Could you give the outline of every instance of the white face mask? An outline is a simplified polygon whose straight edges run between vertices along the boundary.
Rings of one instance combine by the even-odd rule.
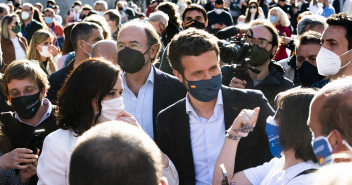
[[[255,9],[251,8],[250,11],[251,14],[255,14],[257,11],[257,9]]]
[[[74,6],[74,9],[78,11],[79,9],[80,11],[80,6]]]
[[[337,74],[340,69],[346,67],[351,61],[348,62],[348,63],[341,67],[341,61],[340,57],[352,50],[350,50],[348,51],[339,56],[335,53],[323,47],[322,46],[316,58],[317,66],[319,74],[323,75],[324,76],[329,76]]]
[[[101,115],[99,115],[109,120],[116,120],[118,113],[120,113],[125,108],[123,102],[123,98],[122,96],[120,97],[109,100],[103,101],[101,103],[102,106]],[[99,116],[98,120],[99,122],[99,118],[100,118]]]
[[[215,8],[214,10],[217,15],[221,14],[222,13],[222,9]]]
[[[319,9],[322,8],[323,8],[323,3],[319,3],[318,1],[317,6]]]
[[[30,14],[28,12],[24,11],[22,11],[21,16],[21,17],[23,20],[27,20],[30,16]]]
[[[42,49],[42,51],[39,51],[38,49],[39,54],[44,57],[51,57],[51,54],[48,49],[48,46],[40,46]]]
[[[104,14],[104,12],[102,11],[98,11],[98,14],[101,16],[105,15]]]

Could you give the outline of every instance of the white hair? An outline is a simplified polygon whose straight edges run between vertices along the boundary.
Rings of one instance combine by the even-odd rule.
[[[269,16],[273,10],[274,11],[277,13],[279,21],[279,24],[282,26],[290,26],[291,24],[289,19],[287,15],[282,9],[278,7],[275,7],[269,10]]]
[[[101,4],[103,5],[105,10],[109,9],[108,8],[107,2],[105,1],[99,0],[101,1],[96,1],[94,4],[94,9],[96,5]]]
[[[149,17],[149,21],[160,22],[164,24],[165,26],[166,27],[169,20],[169,16],[165,13],[161,11],[158,11],[151,13]]]

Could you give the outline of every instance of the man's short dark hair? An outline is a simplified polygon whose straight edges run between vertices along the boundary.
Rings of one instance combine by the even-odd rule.
[[[55,0],[48,0],[47,2],[47,6],[49,6],[49,4],[56,5],[56,4]]]
[[[321,45],[321,40],[322,34],[318,32],[314,31],[310,31],[312,30],[305,32],[301,35],[298,37],[298,41],[296,43],[296,51],[300,45],[314,44]]]
[[[342,135],[346,142],[350,144],[352,143],[352,126],[351,122],[352,118],[352,77],[348,77],[336,80],[329,83],[320,90],[318,95],[327,97],[326,98],[319,113],[319,120],[321,128],[321,133],[324,135],[328,135],[331,131],[335,129],[339,131]]]
[[[82,6],[82,2],[80,1],[76,1],[73,3],[73,7],[74,6],[78,5],[76,6]]]
[[[102,33],[102,29],[98,24],[89,22],[81,22],[79,23],[78,23],[72,28],[70,40],[71,40],[71,44],[74,50],[78,49],[77,48],[77,41],[80,40],[88,41],[88,39],[92,32],[92,29],[97,29],[101,31]]]
[[[260,26],[264,27],[271,32],[272,36],[272,45],[273,47],[278,46],[279,46],[279,38],[277,29],[267,20],[254,20],[256,21],[252,21],[250,25],[252,26],[250,27],[258,26]]]
[[[39,64],[33,61],[25,60],[19,60],[11,63],[7,68],[4,74],[2,81],[2,90],[4,94],[8,96],[9,94],[8,87],[8,83],[13,79],[21,80],[26,78],[30,79],[33,83],[37,84],[40,91],[42,91],[44,88],[47,89],[49,88],[49,82],[46,74],[42,69]]]
[[[69,181],[71,185],[152,185],[158,185],[160,181],[162,168],[160,151],[152,139],[141,130],[136,127],[120,121],[110,121],[112,122],[101,123],[84,133],[79,139],[71,157],[70,168]]]
[[[285,152],[285,150],[293,149],[295,152],[295,157],[304,161],[313,160],[311,161],[318,162],[315,156],[311,145],[312,135],[309,128],[307,124],[307,120],[309,115],[309,109],[310,103],[316,93],[316,90],[306,88],[308,89],[293,89],[280,93],[277,97],[277,106],[278,108],[275,119],[278,120],[279,130],[280,144]]]
[[[174,37],[170,43],[168,51],[168,55],[170,63],[173,69],[177,70],[182,75],[184,71],[181,60],[182,56],[198,56],[203,53],[214,50],[218,58],[220,52],[217,43],[217,38],[206,31],[193,28],[189,28],[174,36]]]
[[[112,21],[116,21],[116,24],[114,25],[118,26],[120,25],[121,19],[120,12],[119,14],[118,10],[114,9],[112,9],[107,11],[103,14],[106,15],[108,15],[110,20]],[[112,31],[114,31],[113,29]]]
[[[194,10],[201,12],[203,16],[205,21],[209,20],[208,19],[207,17],[207,13],[206,10],[200,5],[196,4],[192,4],[188,6],[187,6],[184,11],[182,15],[183,23],[185,19],[185,16],[186,12]]]
[[[51,8],[47,8],[43,11],[46,12],[51,12],[53,16],[56,14],[54,10]]]
[[[219,4],[220,5],[224,4],[224,1],[222,0],[216,0],[215,3],[215,4]]]
[[[343,13],[335,14],[334,14],[328,18],[326,22],[330,26],[334,25],[335,26],[341,26],[345,28],[346,30],[346,34],[345,36],[348,42],[348,50],[352,49],[352,16],[348,16],[347,12],[341,12]]]

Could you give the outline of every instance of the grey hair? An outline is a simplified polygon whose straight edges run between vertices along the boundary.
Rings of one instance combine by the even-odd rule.
[[[161,11],[158,11],[151,13],[149,17],[149,21],[160,22],[164,24],[165,26],[166,27],[169,20],[169,16],[163,12]]]
[[[106,11],[108,8],[107,2],[106,1],[102,1],[100,0],[101,1],[97,1],[94,3],[94,7],[99,4],[102,4],[104,7]]]
[[[325,28],[327,27],[326,19],[324,17],[317,15],[306,15],[299,21],[297,27],[297,31],[298,35],[299,35],[303,34],[306,30],[308,28],[310,29],[318,25]]]

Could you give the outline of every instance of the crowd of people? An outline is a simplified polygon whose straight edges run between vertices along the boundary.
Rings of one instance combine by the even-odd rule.
[[[52,185],[95,185],[106,184],[137,185],[146,184],[157,185],[278,184],[350,184],[352,176],[348,175],[348,169],[352,169],[352,42],[352,0],[274,0],[270,1],[258,0],[150,0],[145,8],[140,2],[116,0],[114,7],[108,7],[107,1],[99,0],[92,4],[84,4],[80,1],[75,1],[66,13],[60,15],[60,8],[55,0],[47,0],[46,4],[36,3],[23,3],[19,0],[10,0],[0,4],[0,68],[0,184],[17,185],[25,184]]]

